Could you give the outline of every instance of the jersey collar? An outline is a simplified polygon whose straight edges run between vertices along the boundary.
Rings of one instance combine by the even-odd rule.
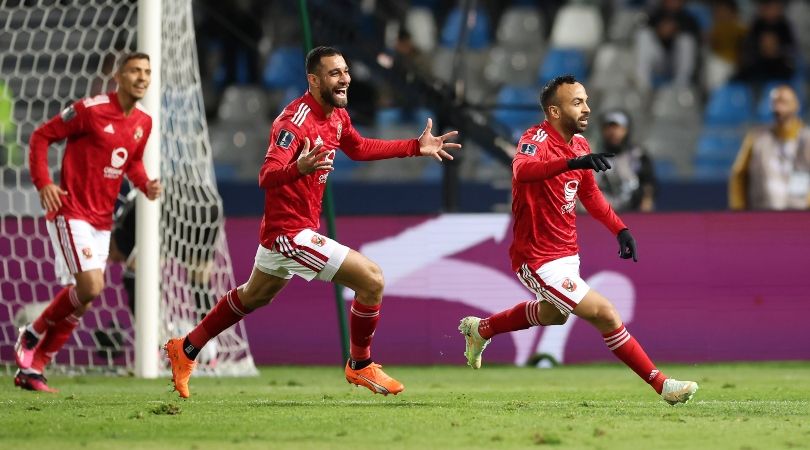
[[[320,120],[326,119],[323,109],[311,93],[308,90],[303,97],[303,102],[310,107],[311,112],[315,114],[316,117]]]
[[[551,124],[548,120],[544,120],[541,125],[541,128],[543,128],[552,140],[558,144],[562,144],[568,146],[569,145]]]

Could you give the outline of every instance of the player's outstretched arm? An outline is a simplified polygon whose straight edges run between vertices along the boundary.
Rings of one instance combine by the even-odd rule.
[[[591,169],[597,172],[611,170],[611,166],[609,159],[616,155],[612,153],[589,153],[589,154],[568,160],[568,168],[572,170],[585,169]]]
[[[451,149],[458,149],[462,147],[460,143],[446,142],[450,139],[458,135],[458,131],[452,131],[440,136],[435,136],[431,134],[432,126],[432,119],[428,117],[426,127],[418,139],[420,147],[419,150],[421,156],[429,156],[435,158],[440,162],[444,159],[453,160],[453,156],[447,151]]]

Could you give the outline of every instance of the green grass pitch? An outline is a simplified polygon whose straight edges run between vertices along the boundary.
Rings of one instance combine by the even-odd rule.
[[[372,449],[429,448],[502,449],[520,448],[667,449],[755,449],[810,448],[810,362],[661,366],[668,374],[700,382],[700,390],[689,405],[668,406],[629,370],[618,364],[569,366],[545,370],[489,365],[477,372],[465,367],[386,367],[389,373],[403,381],[407,390],[398,396],[383,397],[346,384],[340,367],[263,367],[258,378],[191,378],[192,399],[181,400],[171,391],[167,379],[150,380],[116,377],[52,377],[49,384],[62,390],[56,395],[33,393],[14,388],[9,375],[0,386],[0,449],[62,449],[169,448],[174,449],[269,448],[276,449],[339,448]]]

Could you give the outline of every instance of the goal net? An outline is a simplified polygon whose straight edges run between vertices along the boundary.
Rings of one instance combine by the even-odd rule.
[[[34,319],[60,288],[54,274],[54,253],[49,241],[42,209],[27,168],[28,141],[33,130],[75,100],[115,90],[112,74],[119,55],[136,50],[137,2],[114,0],[67,2],[55,0],[0,0],[0,103],[0,295],[0,365],[7,373],[15,369],[13,348],[19,326]],[[191,0],[164,0],[162,16],[161,159],[161,180],[164,185],[161,218],[161,268],[160,341],[188,332],[234,282],[223,226],[222,203],[215,184],[197,61]],[[105,275],[107,287],[87,312],[65,347],[57,354],[49,371],[79,372],[98,371],[128,374],[134,367],[134,319],[122,281],[125,269],[121,264],[109,264]],[[211,341],[201,354],[197,373],[215,375],[249,375],[257,373],[249,349],[244,326],[240,323]],[[48,154],[52,175],[57,181],[64,145],[53,145]]]

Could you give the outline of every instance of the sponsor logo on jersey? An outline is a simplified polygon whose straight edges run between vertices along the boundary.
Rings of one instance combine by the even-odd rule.
[[[137,126],[139,127],[136,127],[133,137],[136,141],[140,140],[143,136],[144,132],[143,133],[143,129],[141,126]]]
[[[311,240],[312,244],[316,245],[317,246],[322,247],[324,246],[326,242],[324,237],[320,235],[316,234],[312,236]]]
[[[276,146],[286,149],[290,146],[294,139],[294,134],[288,130],[282,129],[279,134],[276,141]]]
[[[63,122],[68,122],[72,120],[76,115],[75,107],[72,105],[63,110],[60,114],[61,118],[62,118]]]
[[[564,199],[566,203],[561,207],[562,214],[570,213],[574,211],[576,202],[575,200],[578,188],[579,180],[570,180],[565,183],[564,188]]]
[[[536,145],[527,143],[523,143],[520,148],[520,152],[529,156],[534,156],[536,153],[537,148]]]
[[[562,283],[562,288],[569,292],[573,292],[576,290],[577,286],[571,279],[567,278],[565,278]]]
[[[86,247],[81,250],[83,256],[87,259],[93,258],[92,257],[92,252],[91,248],[87,247]]]
[[[336,139],[339,141],[341,137],[342,133],[342,122],[338,122],[337,127]]]
[[[115,179],[120,177],[123,173],[122,167],[126,163],[128,156],[128,151],[124,147],[119,147],[112,150],[110,165],[104,168],[104,176],[107,178]]]

